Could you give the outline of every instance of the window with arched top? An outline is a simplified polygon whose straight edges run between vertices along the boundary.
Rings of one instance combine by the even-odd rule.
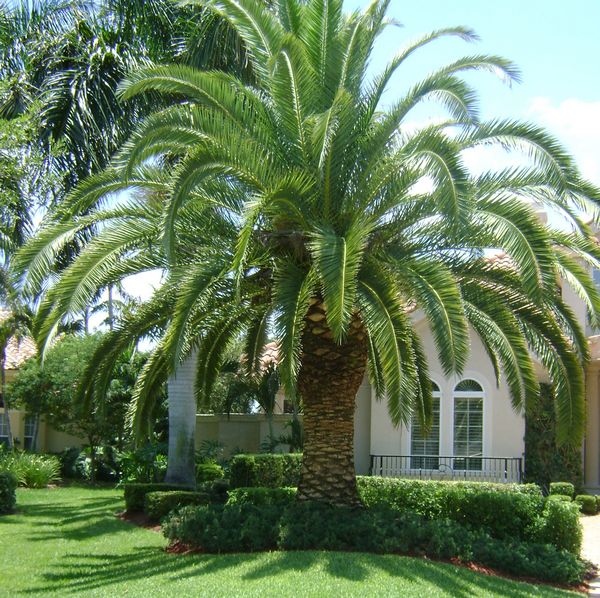
[[[454,434],[453,446],[454,450],[454,469],[465,470],[482,470],[483,442],[483,416],[484,394],[483,389],[477,381],[470,379],[465,379],[457,384],[454,391],[454,424],[453,428]]]
[[[441,395],[439,387],[436,383],[432,382],[432,425],[429,434],[424,434],[417,416],[413,414],[411,425],[411,469],[439,469],[440,431],[440,399]]]

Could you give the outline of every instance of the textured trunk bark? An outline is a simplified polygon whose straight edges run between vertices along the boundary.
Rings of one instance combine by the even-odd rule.
[[[168,389],[168,409],[169,425],[168,462],[165,482],[194,488],[196,484],[195,473],[195,439],[196,417],[196,403],[193,388],[196,361],[193,357],[181,364],[175,376],[169,380]]]
[[[299,500],[314,500],[338,505],[359,506],[360,502],[357,491],[354,463],[354,416],[356,395],[365,374],[367,355],[367,337],[363,324],[357,316],[352,320],[348,336],[341,346],[335,343],[326,320],[324,305],[320,299],[314,299],[307,315],[303,341],[302,364],[298,380],[298,388],[303,400],[304,414],[304,449],[302,470],[298,493]]]

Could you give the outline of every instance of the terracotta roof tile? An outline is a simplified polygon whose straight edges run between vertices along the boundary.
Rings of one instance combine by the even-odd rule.
[[[15,337],[10,338],[9,342],[6,349],[6,359],[5,368],[8,370],[18,369],[26,360],[36,355],[37,353],[37,348],[33,339],[29,336],[18,339]],[[10,311],[4,309],[0,309],[0,322],[5,321],[10,315]]]

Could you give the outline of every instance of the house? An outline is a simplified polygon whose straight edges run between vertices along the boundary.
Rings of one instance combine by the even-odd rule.
[[[366,377],[357,394],[355,418],[355,465],[357,473],[364,474],[371,472],[379,475],[444,479],[472,479],[486,481],[517,482],[523,480],[525,448],[525,417],[513,409],[505,381],[497,385],[493,367],[480,340],[474,332],[470,331],[471,351],[462,376],[445,376],[438,359],[434,342],[423,311],[413,310],[411,317],[429,358],[430,372],[434,390],[434,413],[432,430],[428,436],[423,436],[417,421],[396,428],[391,421],[385,401],[377,401]],[[591,356],[586,372],[587,426],[582,455],[585,487],[590,491],[600,493],[600,335],[594,335],[587,324],[587,314],[584,303],[564,284],[563,299],[573,310],[588,333]],[[257,450],[267,434],[264,414],[223,416],[215,415],[197,415],[197,443],[204,441],[220,442],[226,449]],[[275,417],[276,430],[282,430],[289,419],[283,412],[284,399],[280,397],[278,413]],[[546,372],[540,363],[535,363],[540,382],[549,382]],[[177,390],[181,393],[187,384],[179,376]],[[507,255],[497,255],[489,259],[506,261]],[[187,387],[191,393],[192,383],[189,379]],[[600,273],[594,273],[595,279],[600,281]],[[268,351],[273,354],[273,346],[268,346]]]
[[[39,422],[36,441],[34,443],[35,425],[34,418],[23,411],[11,409],[7,415],[2,395],[0,390],[0,445],[8,444],[8,417],[10,417],[10,425],[16,449],[28,449],[35,447],[38,452],[59,452],[68,447],[75,446],[82,446],[83,441],[67,434],[56,430],[43,421]],[[7,384],[13,380],[19,368],[30,358],[35,356],[37,351],[36,345],[32,338],[26,337],[19,339],[12,337],[9,341],[6,349],[5,372],[5,380]],[[0,322],[9,316],[9,312],[0,308]]]

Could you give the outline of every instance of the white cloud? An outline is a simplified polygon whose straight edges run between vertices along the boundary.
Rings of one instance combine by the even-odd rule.
[[[543,125],[561,141],[576,159],[583,176],[587,178],[596,184],[600,185],[600,101],[590,102],[572,98],[563,101],[557,104],[547,97],[538,97],[533,99],[530,105],[527,116]]]

